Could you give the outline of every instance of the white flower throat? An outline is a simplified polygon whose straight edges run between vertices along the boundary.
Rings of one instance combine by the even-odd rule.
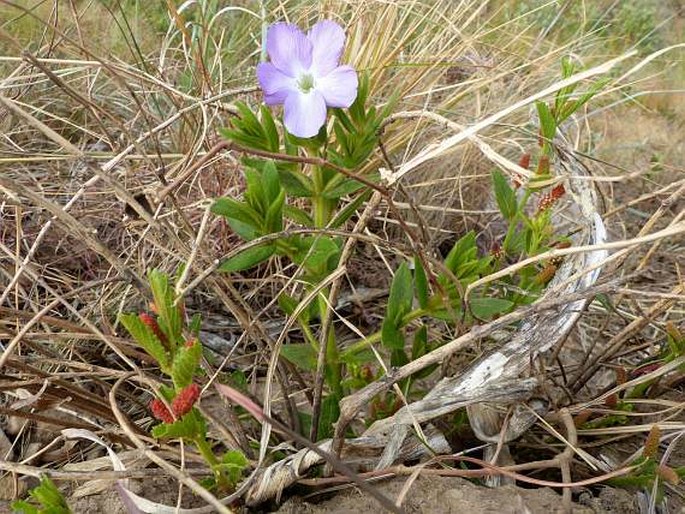
[[[309,73],[304,73],[299,76],[297,83],[298,87],[302,93],[308,93],[315,87],[314,79],[313,75]]]

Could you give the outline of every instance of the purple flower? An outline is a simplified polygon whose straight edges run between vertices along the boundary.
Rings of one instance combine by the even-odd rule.
[[[269,105],[284,105],[284,124],[288,131],[298,137],[307,138],[315,136],[325,123],[327,107],[347,108],[353,103],[357,95],[358,80],[356,72],[350,65],[339,66],[339,61],[343,51],[345,36],[343,29],[335,22],[328,20],[317,22],[306,35],[295,25],[284,23],[277,23],[268,28],[266,46],[271,62],[258,64],[257,74],[260,85],[264,92],[265,103]]]

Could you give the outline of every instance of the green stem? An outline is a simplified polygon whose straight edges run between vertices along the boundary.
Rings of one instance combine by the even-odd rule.
[[[327,210],[326,206],[327,200],[323,197],[322,193],[325,187],[322,167],[316,165],[313,169],[312,178],[314,193],[312,199],[313,217],[315,226],[320,228],[325,227],[328,221],[327,218]]]
[[[343,359],[347,356],[352,355],[365,349],[381,341],[382,330],[375,333],[367,337],[348,346],[342,354]],[[429,312],[422,308],[418,308],[406,314],[402,320],[401,326],[403,327],[415,320],[425,315],[429,314]]]
[[[206,439],[198,437],[193,441],[196,445],[201,454],[207,463],[213,468],[219,464],[218,460],[212,451],[210,446]]]
[[[326,352],[326,358],[330,371],[330,385],[335,396],[339,398],[343,398],[341,367],[339,352],[337,346],[334,327],[331,325],[328,332]]]
[[[329,200],[320,195],[312,197],[314,215],[313,217],[316,228],[323,228],[327,226],[330,218]]]
[[[300,321],[300,326],[307,341],[318,354],[319,345],[317,340],[310,328],[306,323]]]
[[[216,483],[222,490],[232,487],[227,478],[221,471],[219,467],[220,463],[212,451],[211,447],[205,438],[199,437],[193,440],[193,441],[203,457],[212,470]]]
[[[509,254],[509,247],[511,238],[513,237],[516,231],[517,222],[517,218],[515,216],[510,222],[508,228],[507,233],[503,242],[502,246],[502,250],[505,256]]]

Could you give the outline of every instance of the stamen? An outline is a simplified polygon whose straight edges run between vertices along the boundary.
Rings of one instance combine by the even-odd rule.
[[[314,86],[314,79],[312,75],[308,73],[305,73],[300,76],[297,84],[299,89],[304,93],[308,93]]]

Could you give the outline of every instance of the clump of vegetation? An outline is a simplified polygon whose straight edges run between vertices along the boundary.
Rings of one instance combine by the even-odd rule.
[[[18,500],[12,503],[12,510],[21,514],[72,514],[64,497],[57,486],[48,477],[44,476],[41,480],[40,484],[29,491],[29,495],[32,501]]]
[[[654,504],[679,485],[685,469],[672,456],[674,447],[659,455],[658,444],[667,440],[658,428],[630,461],[614,463],[597,449],[632,436],[635,441],[655,423],[665,432],[675,429],[685,364],[683,327],[679,326],[682,182],[669,152],[649,148],[648,159],[660,155],[648,175],[637,169],[597,168],[589,158],[602,143],[596,127],[609,127],[629,111],[622,94],[635,102],[645,74],[671,69],[668,52],[653,60],[642,57],[668,43],[660,7],[650,2],[333,2],[321,8],[294,0],[226,5],[225,2],[0,4],[0,359],[7,395],[0,425],[7,470],[38,476],[40,466],[74,473],[75,498],[68,499],[78,513],[78,497],[87,488],[116,490],[129,509],[204,501],[218,511],[280,495],[298,477],[321,475],[318,484],[328,483],[326,463],[391,509],[398,509],[356,473],[370,470],[398,443],[397,426],[410,426],[418,448],[404,464],[421,461],[431,472],[474,477],[508,474],[539,485],[557,485],[569,506],[572,481],[614,484],[650,492]],[[501,392],[478,403],[500,420],[496,434],[469,427],[462,397],[446,395],[442,400],[449,418],[413,418],[412,404],[436,402],[431,393],[451,378],[467,375],[485,356],[506,352],[509,339],[538,315],[573,305],[590,305],[567,340],[543,352],[526,354],[526,372],[511,378],[512,403]],[[578,181],[599,194],[598,211],[612,243],[578,248]],[[550,284],[572,282],[592,270],[568,271],[571,256],[611,250],[599,283],[570,293],[573,299],[545,296]],[[45,477],[14,510],[28,513],[70,512],[61,490]],[[98,460],[92,476],[110,480],[83,485],[78,465],[101,456],[85,442],[65,442],[70,428],[104,439],[117,476]],[[119,476],[180,482],[178,498],[161,497],[161,489],[134,494]],[[490,444],[482,459],[460,454],[458,466],[433,453],[448,436],[453,451],[471,451],[476,437]],[[562,149],[593,170],[572,176],[562,164]],[[532,428],[510,438],[507,423],[526,412]],[[486,452],[528,462],[514,473]],[[611,56],[637,46],[638,55],[601,66]],[[535,398],[519,389],[535,382]],[[351,414],[352,399],[369,398]],[[677,121],[677,110],[669,110],[668,124]]]

